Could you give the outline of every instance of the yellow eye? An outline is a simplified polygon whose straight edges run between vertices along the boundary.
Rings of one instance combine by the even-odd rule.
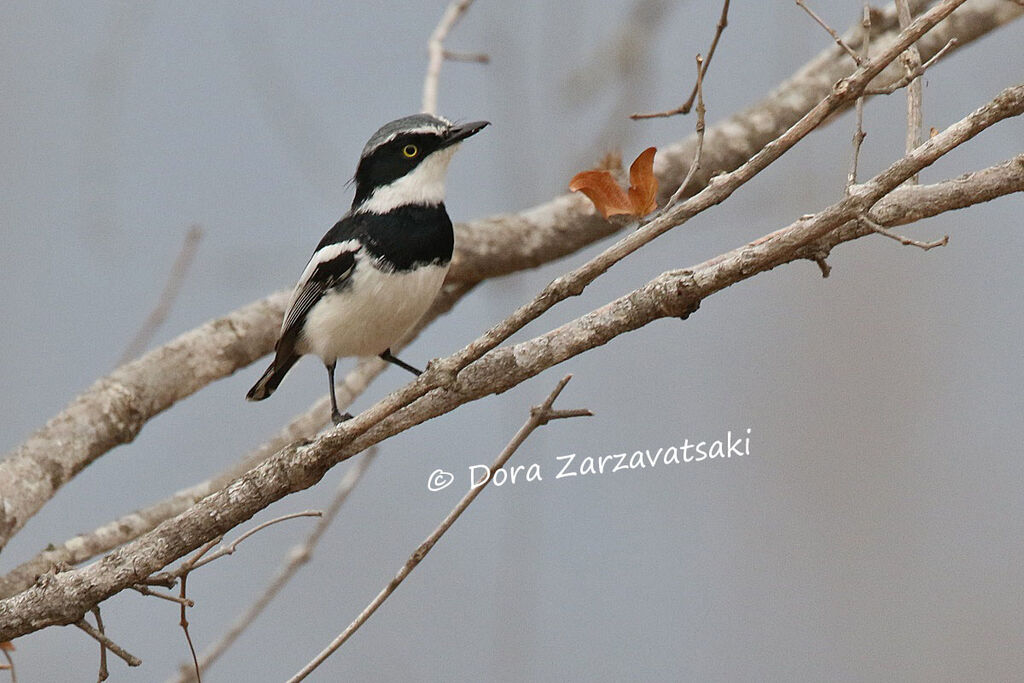
[[[417,145],[410,144],[403,147],[402,152],[403,155],[408,158],[413,158],[417,155],[419,151]]]

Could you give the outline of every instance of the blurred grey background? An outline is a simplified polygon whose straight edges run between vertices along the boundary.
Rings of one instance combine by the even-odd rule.
[[[827,281],[810,262],[785,266],[711,297],[687,322],[660,321],[529,381],[388,441],[308,566],[207,676],[210,681],[280,680],[294,673],[355,617],[466,490],[469,465],[490,462],[536,403],[569,371],[575,375],[559,404],[593,409],[596,417],[551,424],[531,437],[512,462],[541,465],[545,481],[488,489],[387,603],[311,680],[1011,680],[1024,671],[1024,509],[1021,200],[1018,195],[904,229],[921,240],[951,234],[950,246],[925,253],[876,236],[836,248]],[[294,282],[318,239],[352,201],[348,185],[362,144],[381,123],[419,109],[427,40],[446,3],[414,3],[5,3],[0,7],[2,180],[0,447],[7,452],[112,367],[156,301],[189,224],[200,223],[206,236],[158,343]],[[445,64],[439,110],[453,119],[489,119],[494,125],[464,147],[451,167],[448,207],[456,221],[526,208],[564,192],[569,178],[617,145],[629,160],[647,145],[664,145],[692,132],[693,117],[631,123],[624,114],[676,105],[690,92],[693,54],[705,51],[719,13],[717,2],[480,2],[451,34],[448,48],[489,53],[491,65]],[[218,472],[324,393],[323,367],[307,358],[265,404],[242,401],[263,363],[213,385],[150,422],[134,444],[115,449],[76,478],[12,542],[0,559],[2,572],[40,550]],[[692,265],[836,201],[845,180],[853,123],[849,113],[813,135],[725,203],[654,243],[516,337],[545,331],[647,281],[664,270]],[[751,103],[831,42],[794,3],[735,3],[706,84],[709,124]],[[271,527],[190,579],[192,636],[201,650],[250,602],[313,522],[300,520]],[[965,48],[927,73],[924,92],[924,126],[944,128],[1022,77],[1020,22]],[[114,681],[160,681],[189,657],[174,605],[128,592],[102,606],[109,634],[145,662],[139,670],[111,660]],[[451,353],[600,246],[545,268],[485,284],[404,353],[413,364]],[[719,439],[750,429],[750,456],[556,481],[557,456],[597,456]],[[98,646],[78,630],[55,628],[16,641],[20,681],[91,680]],[[922,175],[929,183],[995,163],[1021,151],[1024,128],[1020,120],[998,124]],[[905,98],[900,93],[868,103],[863,178],[902,154]],[[256,520],[327,504],[344,464],[313,489],[278,503]],[[841,31],[858,19],[861,3],[818,0],[812,6]],[[408,379],[391,369],[354,406],[361,410]],[[622,59],[611,48],[629,20],[648,26]],[[431,494],[426,479],[438,467],[457,475],[453,487]]]

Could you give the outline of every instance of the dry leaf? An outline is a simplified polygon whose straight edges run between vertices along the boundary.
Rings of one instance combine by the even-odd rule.
[[[640,154],[630,167],[630,182],[629,195],[634,211],[634,215],[639,217],[644,216],[654,211],[657,206],[656,201],[658,182],[653,172],[653,162],[656,151],[656,147],[649,147]]]
[[[630,166],[630,186],[627,193],[618,184],[608,170],[593,170],[580,172],[573,177],[568,187],[572,191],[579,191],[586,195],[605,218],[615,215],[631,215],[639,218],[652,212],[656,207],[657,180],[653,172],[653,164],[656,148],[650,147],[643,151]]]
[[[11,641],[2,641],[0,644],[0,650],[10,651],[14,651],[15,648]]]
[[[578,191],[586,195],[605,218],[619,214],[632,214],[632,207],[629,198],[607,170],[582,171],[574,176],[569,185],[570,191]]]

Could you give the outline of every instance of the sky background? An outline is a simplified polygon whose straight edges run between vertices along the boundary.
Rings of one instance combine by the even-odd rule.
[[[467,490],[469,466],[490,462],[560,376],[574,374],[558,405],[593,409],[593,418],[556,422],[533,434],[512,462],[539,465],[544,480],[487,489],[383,608],[309,680],[1008,680],[1024,669],[1024,507],[1021,220],[1024,205],[1018,195],[902,229],[917,239],[951,236],[950,246],[925,253],[876,236],[836,248],[826,281],[812,262],[790,264],[714,295],[688,321],[661,320],[522,384],[389,440],[305,569],[210,672],[209,681],[283,680],[297,671],[353,619]],[[4,3],[0,9],[2,305],[0,380],[0,452],[18,444],[113,366],[157,300],[189,224],[204,228],[198,255],[155,345],[294,282],[316,243],[351,203],[350,179],[361,147],[380,124],[419,109],[427,40],[446,3]],[[628,160],[648,145],[664,146],[692,132],[692,117],[633,123],[624,114],[674,106],[690,92],[693,54],[705,50],[720,10],[716,3],[479,1],[449,38],[449,48],[490,54],[490,65],[446,63],[441,78],[440,113],[494,124],[463,146],[451,167],[447,205],[455,221],[526,209],[565,191],[569,179],[617,145]],[[219,472],[323,395],[324,370],[309,358],[298,365],[271,400],[253,405],[242,400],[265,361],[204,389],[150,422],[135,442],[106,454],[63,489],[4,550],[1,572],[39,551]],[[813,135],[721,205],[651,244],[514,337],[523,340],[584,313],[670,269],[693,265],[837,201],[845,181],[854,119],[847,113]],[[709,125],[754,102],[831,42],[796,5],[736,2],[705,85]],[[300,519],[269,528],[189,579],[191,635],[201,651],[247,606],[314,522]],[[942,129],[1020,80],[1020,21],[962,50],[927,73],[923,125]],[[402,354],[415,366],[456,350],[604,244],[544,268],[485,283]],[[189,656],[174,605],[129,592],[102,605],[107,631],[145,664],[131,671],[112,658],[113,681],[161,681]],[[750,429],[748,457],[556,480],[560,455],[599,456],[744,435]],[[95,676],[98,646],[75,629],[52,628],[16,641],[19,680],[88,680]],[[1021,153],[1024,123],[1018,119],[991,128],[921,176],[932,183]],[[868,103],[862,178],[903,154],[904,97],[900,94]],[[312,489],[279,502],[253,521],[326,505],[348,462]],[[818,0],[812,6],[841,31],[858,20],[861,3]],[[408,379],[389,369],[353,407],[362,410]],[[648,28],[618,60],[611,47],[631,17]],[[457,476],[451,488],[430,493],[426,479],[438,467]]]

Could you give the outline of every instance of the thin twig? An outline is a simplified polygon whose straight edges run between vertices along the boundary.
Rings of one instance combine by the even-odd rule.
[[[194,645],[189,632],[189,624],[186,613],[186,609],[192,601],[187,598],[187,581],[189,573],[200,559],[223,539],[223,534],[203,545],[184,562],[174,573],[180,577],[180,614],[179,625],[183,630],[194,664],[197,681],[201,682],[201,677]]]
[[[701,83],[713,57],[720,38],[728,24],[727,20],[730,0],[724,0],[714,36],[707,52],[707,56],[702,67],[698,70],[698,77],[688,98],[683,104],[673,109],[660,112],[642,113],[635,113],[630,115],[631,119],[636,120],[667,117],[688,114],[692,107],[701,87]]]
[[[201,683],[201,675],[194,645],[189,632],[189,623],[186,615],[187,585],[188,573],[187,571],[180,577],[180,596],[181,600],[179,625],[183,630],[193,661],[196,679]]]
[[[671,206],[681,200],[687,187],[699,168],[702,154],[705,134],[705,116],[706,112],[703,99],[703,75],[705,70],[702,65],[706,64],[700,54],[696,55],[697,73],[696,85],[697,101],[696,144],[694,156],[689,169],[681,184],[670,198],[665,207]]]
[[[941,239],[931,242],[924,242],[908,238],[893,232],[872,220],[862,216],[859,220],[873,231],[897,241],[906,246],[914,246],[926,251],[939,246],[947,246],[949,239],[949,235],[944,235]]]
[[[272,525],[289,520],[302,517],[322,517],[323,513],[318,510],[308,510],[284,515],[260,524],[244,533],[228,544],[219,548],[205,557],[196,560],[189,570],[197,569],[223,556],[232,554],[240,543],[256,533]]]
[[[191,600],[186,598],[182,599],[181,597],[154,591],[142,584],[137,584],[131,588],[144,595],[154,597],[189,607],[193,607],[195,603]]]
[[[907,126],[905,144],[905,152],[909,153],[920,144],[922,124],[922,87],[920,76],[915,76],[922,66],[920,51],[915,42],[901,56],[901,60],[904,66],[905,74],[910,80],[907,90]],[[904,30],[913,20],[908,0],[895,0],[900,29]],[[907,180],[908,184],[918,184],[918,175],[914,174]]]
[[[567,375],[558,384],[542,404],[531,409],[530,416],[490,467],[490,475],[483,485],[471,488],[440,524],[413,553],[397,574],[348,627],[287,683],[297,683],[305,678],[343,644],[381,605],[424,558],[443,535],[480,493],[497,470],[501,468],[535,429],[554,419],[579,416],[588,416],[592,414],[589,410],[552,411],[552,404],[573,376]]]
[[[202,229],[197,225],[192,225],[187,231],[180,251],[171,268],[166,283],[157,303],[135,336],[125,349],[117,364],[119,366],[136,358],[144,352],[156,332],[166,319],[174,302],[177,298],[188,271],[197,251],[198,244],[202,237]]]
[[[75,622],[75,625],[106,647],[109,651],[123,660],[131,667],[136,667],[141,665],[142,661],[129,653],[119,646],[103,633],[100,632],[83,619]]]
[[[921,76],[936,62],[944,56],[946,52],[958,45],[958,40],[955,38],[950,38],[947,43],[928,60],[917,68],[911,73],[906,73],[899,79],[885,86],[874,88],[869,88],[864,91],[866,95],[888,95],[898,90],[907,86],[912,80]]]
[[[185,635],[192,656],[195,680],[201,683],[201,666],[189,630],[189,624],[186,614],[186,608],[194,606],[194,602],[187,598],[187,580],[190,572],[226,555],[233,554],[239,544],[256,533],[274,524],[296,518],[313,516],[322,517],[322,512],[315,510],[308,510],[300,512],[287,514],[260,524],[247,531],[228,544],[222,546],[215,551],[207,555],[223,538],[222,536],[207,543],[170,574],[180,577],[180,592],[178,601],[181,605],[179,623]]]
[[[100,645],[100,662],[98,674],[98,681],[101,683],[109,677],[109,673],[107,665],[107,657],[106,655],[107,647],[101,640]],[[98,633],[105,633],[99,606],[97,605],[91,610],[96,620]]]
[[[340,482],[331,501],[313,530],[302,543],[293,547],[289,552],[286,560],[265,590],[234,622],[218,641],[209,646],[201,655],[199,661],[199,671],[206,671],[237,639],[255,620],[272,600],[293,577],[301,566],[308,562],[316,546],[338,513],[347,498],[375,458],[377,453],[377,447],[372,447],[346,473]],[[184,666],[177,681],[186,681],[195,680],[194,672]]]
[[[866,134],[863,129],[864,97],[863,93],[856,99],[855,112],[856,125],[852,143],[853,151],[845,191],[848,196],[856,183],[858,170],[860,150]],[[865,59],[870,59],[871,8],[868,2],[864,3],[861,27],[864,35],[862,48]],[[822,267],[823,277],[828,277],[829,269]],[[823,265],[819,261],[819,267]]]
[[[826,30],[833,39],[854,61],[860,67],[865,60],[845,42],[837,32],[822,19],[801,0],[795,0],[796,4],[806,11],[824,30]]]
[[[428,65],[423,87],[422,108],[423,112],[436,115],[437,111],[439,77],[442,65],[446,57],[444,42],[452,28],[472,4],[473,0],[453,0],[447,7],[441,19],[428,40]],[[474,59],[478,62],[487,60]]]

